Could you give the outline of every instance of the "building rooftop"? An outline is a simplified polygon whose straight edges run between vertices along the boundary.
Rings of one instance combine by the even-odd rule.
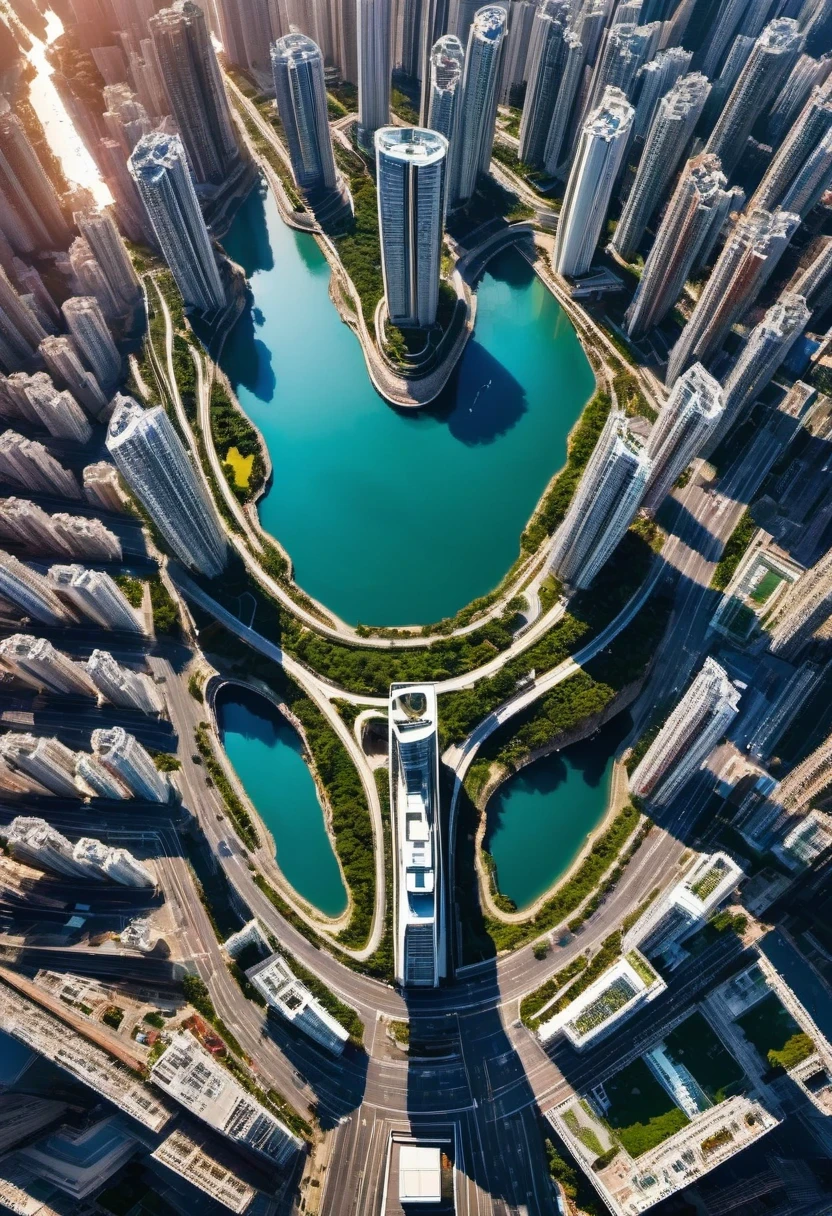
[[[402,1144],[399,1150],[399,1198],[401,1203],[438,1203],[441,1198],[441,1151],[439,1147]]]
[[[311,38],[300,32],[292,32],[272,42],[271,55],[273,61],[280,60],[296,64],[321,59],[322,55],[320,48]]]
[[[399,160],[426,166],[437,162],[446,155],[449,145],[445,137],[426,128],[413,128],[383,127],[375,132],[375,144],[376,150],[392,160]]]
[[[486,41],[493,41],[500,37],[507,24],[507,14],[505,9],[496,5],[487,5],[476,12],[471,28],[471,32],[476,38]]]
[[[583,133],[609,142],[625,133],[631,125],[636,111],[629,103],[625,94],[619,89],[608,85],[603,94],[599,105],[588,117],[584,124]]]
[[[222,1064],[218,1062],[187,1032],[179,1032],[150,1072],[152,1081],[182,1105],[193,1115],[238,1143],[265,1157],[275,1165],[283,1165],[301,1146],[299,1140],[255,1098],[249,1095]]]

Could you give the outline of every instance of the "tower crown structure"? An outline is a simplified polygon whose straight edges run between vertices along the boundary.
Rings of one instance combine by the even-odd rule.
[[[678,793],[686,782],[700,767],[739,711],[740,694],[729,679],[725,670],[709,656],[695,679],[667,719],[653,743],[633,773],[630,782],[632,792],[657,804],[666,804]]]

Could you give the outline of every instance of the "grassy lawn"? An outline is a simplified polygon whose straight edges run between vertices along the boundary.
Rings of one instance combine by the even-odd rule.
[[[248,489],[255,457],[253,453],[247,456],[243,455],[236,446],[232,446],[227,451],[224,463],[231,467],[237,487],[241,489]]]
[[[675,1104],[655,1079],[642,1059],[638,1059],[604,1083],[604,1089],[611,1104],[605,1118],[625,1149],[631,1156],[636,1157],[654,1147],[689,1123],[687,1116]]]
[[[690,1016],[665,1038],[665,1044],[671,1057],[679,1063],[685,1065],[712,1101],[719,1102],[737,1092],[744,1080],[742,1069],[701,1014],[697,1012]]]
[[[783,580],[782,576],[775,572],[770,570],[765,574],[749,597],[756,603],[761,604],[765,603]]]
[[[791,1016],[775,993],[771,993],[749,1011],[738,1018],[737,1023],[745,1036],[755,1047],[764,1062],[768,1064],[768,1052],[773,1051],[781,1051],[790,1038],[800,1033],[800,1028]]]

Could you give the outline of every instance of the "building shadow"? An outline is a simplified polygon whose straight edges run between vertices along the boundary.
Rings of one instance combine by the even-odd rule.
[[[274,256],[269,237],[266,210],[266,201],[270,192],[264,180],[260,185],[251,191],[237,212],[234,224],[223,239],[223,245],[230,258],[242,267],[247,278],[256,272],[269,271],[274,268]]]
[[[262,1028],[262,1036],[271,1040],[289,1062],[300,1079],[313,1090],[315,1097],[311,1113],[316,1117],[323,1131],[330,1131],[356,1112],[363,1102],[367,1084],[368,1058],[364,1048],[349,1042],[342,1056],[335,1058],[301,1032],[295,1030],[280,1015],[269,1011]],[[365,1034],[372,1034],[372,1024],[366,1028]]]
[[[451,1012],[437,1011],[435,993],[404,992],[409,1017],[410,1039],[407,1074],[407,1121],[410,1135],[428,1142],[450,1126],[453,1130],[453,1163],[456,1174],[458,1211],[481,1210],[474,1195],[481,1193],[485,1210],[500,1212],[526,1211],[541,1216],[553,1216],[558,1210],[546,1163],[545,1128],[533,1085],[502,1020],[496,964],[494,960],[478,971],[475,987],[475,1008],[460,1000],[460,1008]],[[460,1193],[467,1195],[461,1204]]]

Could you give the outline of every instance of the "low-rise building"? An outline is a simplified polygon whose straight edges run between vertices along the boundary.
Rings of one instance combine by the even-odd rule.
[[[710,914],[730,896],[744,875],[740,866],[726,853],[699,854],[685,877],[668,891],[637,921],[624,938],[625,949],[632,949],[638,944],[645,953],[662,957],[669,966],[677,964],[683,956],[681,944],[706,923]]]
[[[620,959],[565,1008],[541,1023],[537,1033],[541,1042],[545,1043],[562,1033],[576,1050],[583,1050],[586,1046],[597,1042],[619,1027],[622,1022],[644,1004],[659,995],[667,987],[664,981],[637,952]]]
[[[144,1082],[138,1079],[132,1069],[49,1012],[27,998],[4,980],[0,980],[0,1029],[44,1057],[150,1130],[158,1133],[169,1121],[173,1113],[169,1105]]]
[[[176,1035],[167,1049],[150,1071],[153,1083],[179,1103],[191,1114],[236,1143],[239,1148],[247,1149],[264,1158],[273,1165],[284,1166],[301,1147],[301,1143],[285,1125],[252,1096],[248,1094],[223,1065],[215,1060],[191,1035],[183,1032]]]
[[[293,1025],[336,1056],[342,1054],[349,1037],[348,1031],[337,1021],[296,977],[282,954],[276,953],[246,972],[248,978],[272,1008]]]

